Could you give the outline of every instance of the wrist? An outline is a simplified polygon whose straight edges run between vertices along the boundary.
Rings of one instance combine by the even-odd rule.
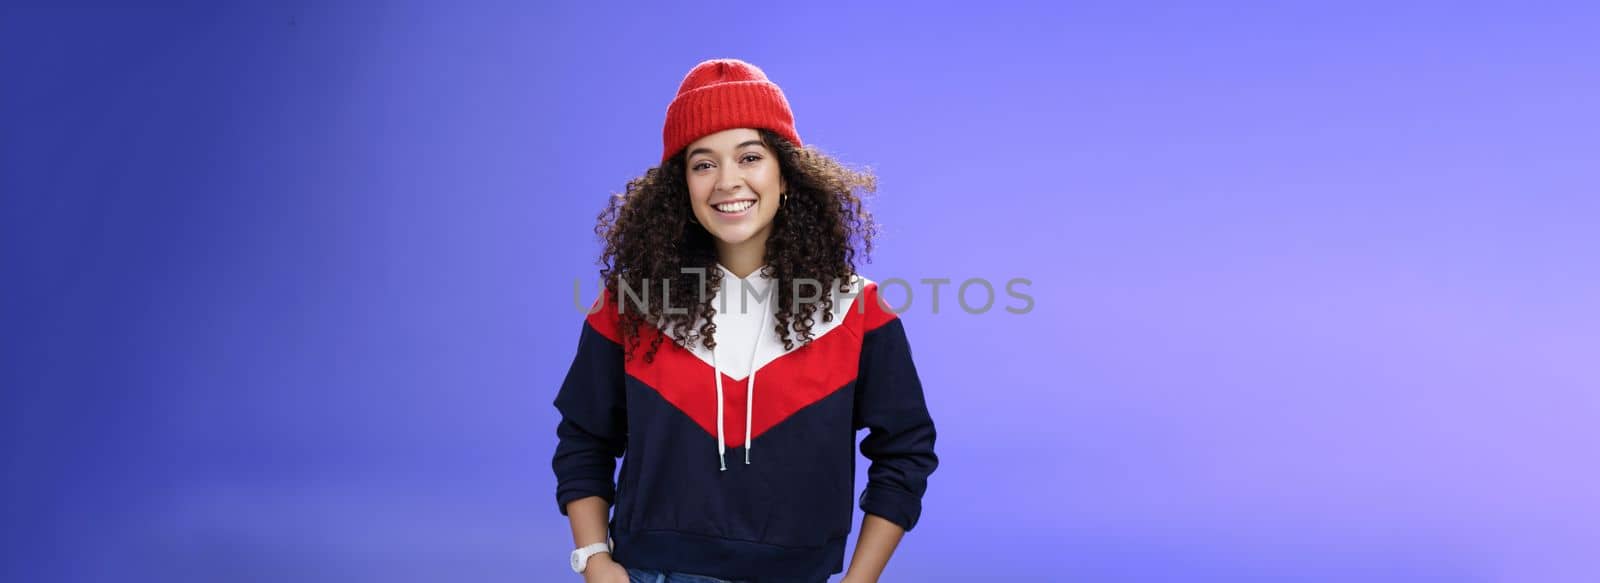
[[[609,552],[601,552],[590,557],[584,569],[579,575],[585,582],[596,581],[605,574],[609,574],[617,564],[613,561]]]
[[[572,572],[581,574],[588,573],[595,564],[611,562],[609,542],[588,544],[572,551],[570,558]]]
[[[620,564],[615,562],[611,557],[610,553],[600,553],[592,557],[584,572],[580,574],[584,583],[614,583],[618,571],[625,571]]]

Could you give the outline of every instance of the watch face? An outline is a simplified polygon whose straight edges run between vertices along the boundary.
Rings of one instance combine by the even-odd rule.
[[[576,572],[581,573],[581,566],[579,562],[579,557],[578,552],[574,551],[570,556],[571,568]]]

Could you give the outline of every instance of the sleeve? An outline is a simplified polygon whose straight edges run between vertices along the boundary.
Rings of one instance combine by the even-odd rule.
[[[556,499],[560,513],[566,515],[568,502],[590,496],[601,496],[609,503],[614,500],[616,462],[623,455],[626,444],[626,414],[623,351],[615,332],[616,315],[610,302],[603,299],[599,311],[589,315],[584,324],[573,361],[554,403],[562,417],[556,429],[558,440],[552,463],[557,480]]]
[[[928,411],[902,322],[891,312],[884,311],[879,317],[882,321],[864,333],[857,380],[854,429],[869,429],[869,433],[860,443],[860,450],[870,461],[867,486],[858,501],[863,512],[880,516],[910,531],[918,521],[928,478],[939,464],[934,449],[936,435],[935,426]]]

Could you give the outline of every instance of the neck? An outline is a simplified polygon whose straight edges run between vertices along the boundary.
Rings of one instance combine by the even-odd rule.
[[[738,278],[745,278],[765,264],[765,257],[766,237],[753,237],[741,243],[733,245],[717,241],[718,261]]]

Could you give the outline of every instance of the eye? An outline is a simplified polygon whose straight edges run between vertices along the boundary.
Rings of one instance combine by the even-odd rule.
[[[741,158],[741,162],[748,162],[757,161],[763,158],[760,155],[752,153],[748,154]]]
[[[709,167],[709,162],[703,160],[698,162],[697,162],[691,166],[691,169],[695,171],[699,171]]]

